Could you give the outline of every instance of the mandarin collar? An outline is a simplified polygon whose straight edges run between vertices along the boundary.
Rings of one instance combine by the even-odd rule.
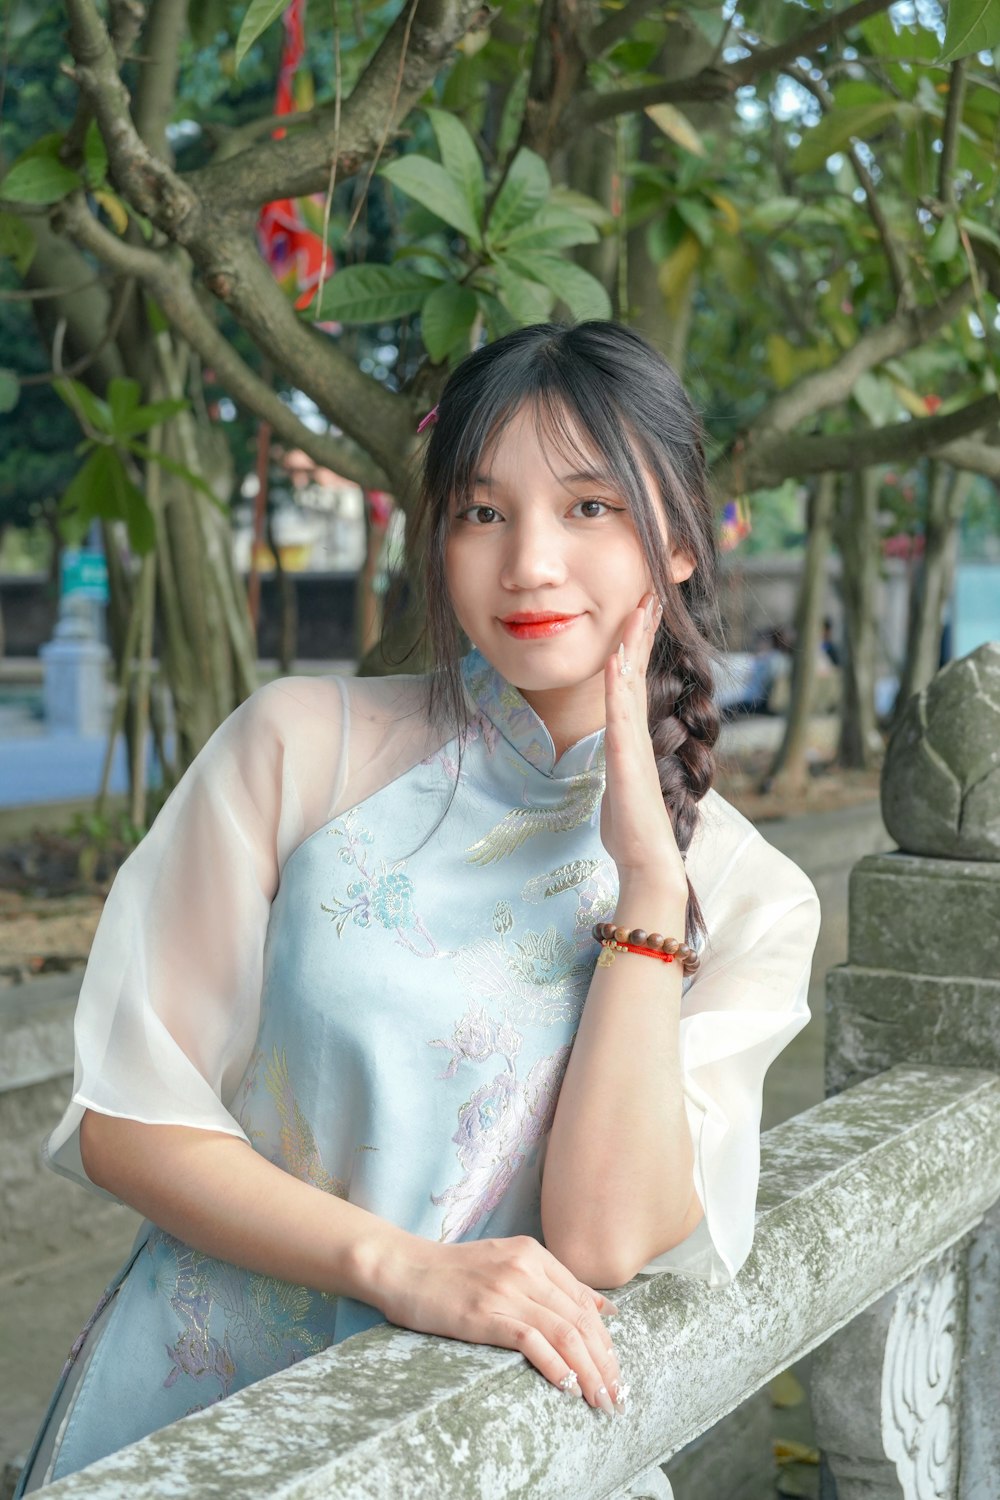
[[[474,709],[484,715],[513,749],[540,773],[554,780],[568,780],[591,771],[604,772],[604,728],[600,729],[572,745],[557,760],[554,744],[547,727],[519,691],[502,676],[477,649],[473,649],[460,663],[464,687]]]

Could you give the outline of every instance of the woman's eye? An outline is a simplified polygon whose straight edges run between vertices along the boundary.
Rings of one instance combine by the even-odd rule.
[[[473,524],[490,524],[497,518],[498,513],[493,507],[482,505],[471,507],[460,514],[459,518]]]
[[[577,502],[574,508],[582,513],[585,518],[596,518],[603,514],[610,512],[613,508],[606,501],[595,499],[588,499]]]

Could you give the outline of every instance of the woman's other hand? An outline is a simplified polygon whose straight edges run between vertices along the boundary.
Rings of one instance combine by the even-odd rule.
[[[606,733],[605,737],[606,787],[601,810],[601,840],[617,867],[622,887],[650,882],[658,892],[669,886],[686,902],[687,882],[671,821],[663,800],[655,756],[648,725],[646,674],[663,608],[654,593],[648,593],[626,619],[620,649],[605,664]]]
[[[369,1297],[392,1323],[418,1331],[517,1350],[551,1383],[611,1415],[624,1408],[624,1391],[612,1342],[600,1316],[618,1313],[613,1302],[577,1279],[539,1242],[528,1235],[445,1244],[408,1235],[404,1242],[394,1241],[373,1280],[380,1288]]]

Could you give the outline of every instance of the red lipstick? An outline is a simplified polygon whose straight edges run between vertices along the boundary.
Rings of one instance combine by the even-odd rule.
[[[571,626],[579,616],[561,614],[553,612],[519,612],[502,618],[500,622],[506,631],[516,639],[524,640],[548,638],[561,633]]]

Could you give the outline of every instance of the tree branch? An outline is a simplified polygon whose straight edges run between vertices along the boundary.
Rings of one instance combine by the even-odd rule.
[[[755,419],[752,431],[758,433],[788,433],[805,419],[846,400],[859,377],[885,360],[899,355],[927,340],[948,324],[973,296],[973,283],[969,279],[953,290],[935,307],[900,311],[893,319],[860,338],[836,363],[826,369],[804,377],[779,396]]]
[[[800,57],[808,56],[831,41],[836,36],[864,20],[889,8],[893,0],[857,0],[854,4],[841,11],[832,14],[815,26],[804,30],[786,41],[770,48],[755,52],[733,65],[730,71],[740,85],[751,82],[765,72],[783,70],[786,64]]]
[[[96,118],[108,151],[109,165],[115,182],[136,208],[174,238],[182,240],[198,218],[201,205],[177,175],[149,149],[140,136],[131,117],[129,96],[118,72],[118,60],[109,34],[92,0],[66,0],[70,22],[70,45],[76,64],[74,75]]]
[[[975,472],[1000,481],[1000,442],[990,442],[972,437],[953,441],[936,450],[933,456],[944,461],[959,469]]]
[[[654,8],[653,0],[627,0],[618,10],[606,15],[603,20],[593,27],[586,40],[586,51],[589,57],[597,59],[612,49],[617,43],[628,35],[632,28]]]
[[[386,487],[388,477],[378,465],[349,444],[325,434],[317,434],[303,424],[278,395],[248,367],[203,311],[183,264],[159,252],[128,244],[102,227],[89,211],[83,198],[76,194],[61,205],[66,228],[79,245],[122,274],[134,277],[152,293],[168,320],[216,373],[229,394],[270,423],[276,435],[293,446],[304,448],[319,463],[367,487]]]
[[[199,201],[189,185],[149,151],[136,132],[110,40],[92,0],[67,0],[79,81],[94,107],[117,181],[135,206],[149,215],[166,234],[188,250],[212,292],[228,306],[264,352],[297,388],[309,395],[335,424],[369,451],[383,476],[394,476],[396,489],[405,481],[402,466],[413,436],[410,404],[364,374],[332,341],[301,321],[259,255],[244,214],[226,214],[216,200]],[[209,320],[197,319],[198,306],[185,269],[166,276],[167,257],[129,246],[143,261],[142,280],[161,286],[160,299],[168,292],[171,306],[198,331],[191,341],[210,340],[217,351],[210,356],[217,369],[229,367],[242,383],[250,373],[241,361],[230,366],[224,351],[230,349]],[[241,399],[262,413],[276,399],[262,387]],[[74,233],[94,237],[95,223],[77,210],[73,217]],[[111,265],[123,249],[114,236],[104,235],[102,257]],[[281,414],[269,416],[277,432]],[[425,10],[437,9],[423,0]]]
[[[869,214],[879,235],[895,291],[897,304],[905,308],[912,308],[916,301],[905,257],[897,245],[878,198],[873,180],[856,146],[848,145],[848,154],[860,185],[865,193]],[[784,71],[816,98],[825,114],[834,108],[833,96],[823,81],[812,79],[808,71],[796,65],[789,65]]]
[[[335,142],[333,104],[313,111],[311,125],[281,140],[270,140],[218,163],[212,163],[184,178],[191,189],[221,212],[260,205],[277,198],[296,197],[324,191],[330,178],[332,153],[337,145],[337,180],[351,176],[375,154],[381,141],[419,102],[455,46],[470,29],[480,29],[488,23],[490,12],[483,0],[418,0],[408,43],[404,47],[410,8],[405,5],[382,41],[348,99],[342,102],[339,142]],[[403,74],[393,120],[385,120],[384,100],[393,96],[396,77]]]
[[[942,149],[939,163],[938,190],[940,199],[949,209],[954,209],[956,205],[954,176],[965,89],[965,59],[959,59],[953,63],[950,72],[948,98],[942,136]]]
[[[751,52],[749,56],[726,68],[707,67],[688,77],[635,88],[587,93],[579,97],[567,114],[565,134],[574,129],[628,113],[638,112],[654,104],[700,101],[713,102],[729,97],[740,87],[752,82],[765,72],[783,70],[786,64],[811,53],[851,26],[888,8],[892,0],[859,0],[854,4],[779,45]]]
[[[745,448],[742,458],[742,486],[748,490],[771,487],[790,477],[800,478],[829,471],[857,471],[882,463],[914,460],[933,452],[939,454],[946,445],[1000,419],[1000,396],[992,392],[949,414],[872,429],[819,436],[783,436]]]
[[[186,31],[188,10],[187,0],[152,0],[143,34],[143,47],[133,113],[138,134],[155,156],[172,161],[166,133],[176,94],[180,47]]]

